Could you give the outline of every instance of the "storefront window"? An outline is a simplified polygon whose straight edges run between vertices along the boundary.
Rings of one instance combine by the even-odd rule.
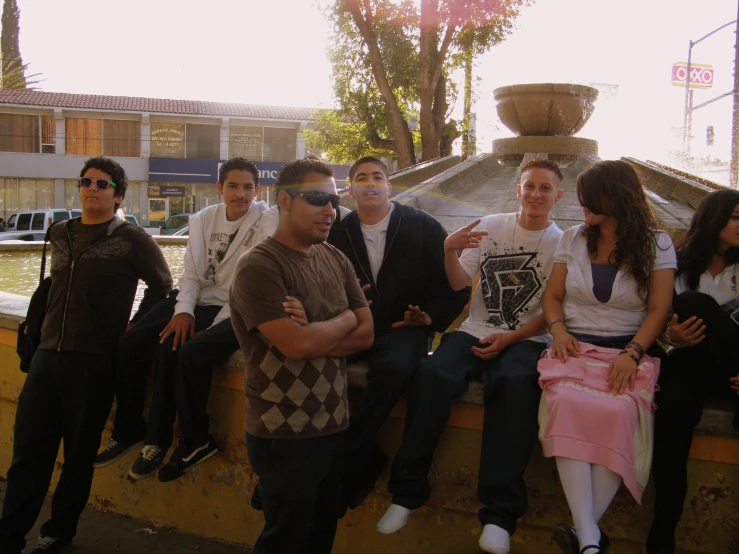
[[[188,124],[186,126],[186,158],[191,159],[207,159],[216,160],[220,159],[220,126],[216,125]]]
[[[185,124],[166,122],[151,122],[150,126],[151,138],[151,157],[174,158],[185,158]]]
[[[262,127],[256,127],[236,126],[232,125],[230,128],[229,157],[241,156],[254,161],[261,161],[262,157]]]
[[[0,113],[0,151],[9,152],[15,152],[38,153],[40,149],[39,141],[40,137],[39,127],[40,123],[39,116],[31,115],[7,114]]]
[[[284,162],[294,160],[296,155],[297,129],[276,128],[264,127],[263,161]]]
[[[19,211],[53,208],[55,199],[54,192],[54,181],[49,179],[34,179],[0,178],[0,217],[6,219]]]

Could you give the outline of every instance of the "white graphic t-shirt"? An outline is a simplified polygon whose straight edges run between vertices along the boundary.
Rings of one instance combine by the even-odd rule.
[[[515,213],[485,216],[475,230],[488,232],[487,236],[483,237],[480,248],[465,250],[460,258],[461,265],[473,281],[479,272],[480,278],[470,305],[470,314],[459,330],[480,338],[496,333],[518,329],[541,314],[541,300],[553,266],[553,256],[562,232],[553,222],[545,230],[529,231],[518,225]],[[550,335],[547,333],[528,339],[548,343]]]
[[[209,230],[210,232],[206,238],[206,268],[204,279],[209,282],[213,283],[216,270],[225,256],[232,242],[238,233],[241,224],[246,216],[246,213],[240,219],[232,221],[228,221],[225,217],[217,219]]]

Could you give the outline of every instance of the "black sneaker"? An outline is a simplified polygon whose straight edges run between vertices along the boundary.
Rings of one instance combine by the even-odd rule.
[[[40,535],[37,545],[31,552],[31,554],[56,554],[61,552],[72,543],[72,539],[63,539],[52,537],[41,537]]]
[[[558,524],[553,531],[553,538],[557,545],[567,554],[579,554],[579,544],[577,535],[574,529],[564,524]]]
[[[200,446],[190,447],[179,443],[166,465],[159,471],[159,480],[162,482],[168,482],[177,479],[197,465],[217,453],[218,449],[214,439],[209,436],[208,441]]]
[[[155,445],[145,445],[137,458],[129,470],[129,475],[135,480],[144,479],[150,477],[157,471],[164,461],[167,450]]]
[[[108,441],[107,445],[103,451],[98,454],[92,465],[95,468],[101,468],[113,464],[121,458],[132,449],[139,447],[143,445],[143,441],[131,443],[117,442],[111,437]]]

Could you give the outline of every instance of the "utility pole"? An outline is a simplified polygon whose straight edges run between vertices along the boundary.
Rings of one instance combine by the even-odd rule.
[[[730,171],[730,186],[735,189],[739,188],[739,97],[739,4],[738,2],[737,13],[737,27],[735,31],[735,50],[734,73],[733,106],[732,148],[731,152]]]

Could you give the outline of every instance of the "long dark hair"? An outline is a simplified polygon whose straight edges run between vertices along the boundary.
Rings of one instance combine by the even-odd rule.
[[[678,264],[677,275],[687,272],[688,280],[688,287],[693,290],[697,289],[701,275],[705,272],[711,263],[714,254],[719,254],[718,234],[727,225],[732,214],[739,202],[739,191],[727,189],[713,192],[704,198],[693,215],[689,228],[685,234],[678,240],[675,246],[678,257]],[[739,248],[735,247],[726,250],[723,254],[727,265],[732,265],[739,261]]]
[[[617,225],[617,239],[616,246],[610,257],[609,261],[631,272],[638,286],[640,295],[644,298],[648,296],[650,276],[654,263],[658,224],[636,172],[630,164],[619,160],[605,160],[593,164],[577,177],[577,193],[580,204],[595,214],[601,214],[615,218]],[[599,226],[584,226],[583,232],[586,238],[589,254],[596,254],[600,235]]]

